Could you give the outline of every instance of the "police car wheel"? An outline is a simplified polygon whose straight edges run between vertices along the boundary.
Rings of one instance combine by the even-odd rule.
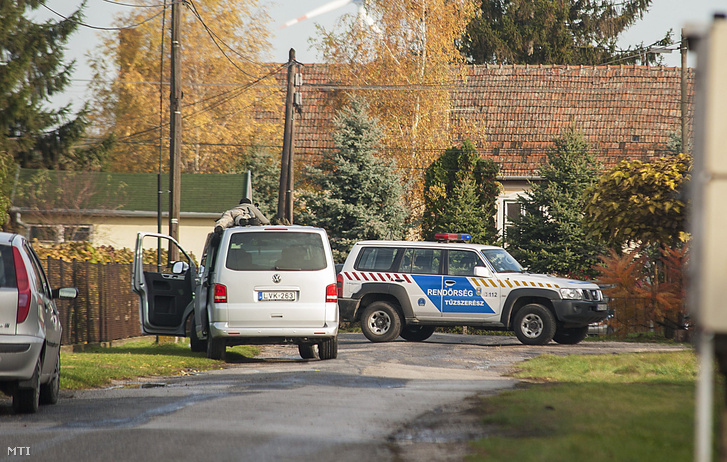
[[[583,327],[573,328],[561,328],[557,329],[555,334],[553,338],[554,341],[560,344],[567,344],[572,345],[576,344],[580,342],[586,338],[588,334],[588,325]]]
[[[400,336],[404,339],[408,341],[423,341],[429,338],[433,334],[435,330],[435,326],[413,326],[409,325],[402,328]]]
[[[397,311],[392,304],[383,301],[379,301],[373,303],[366,308],[362,314],[361,319],[361,326],[363,334],[372,342],[387,342],[395,339],[401,334],[401,319]]]
[[[514,330],[517,337],[523,344],[530,345],[542,345],[546,344],[552,340],[555,334],[556,328],[556,322],[552,312],[542,305],[538,304],[529,304],[522,307],[515,316],[514,323]]]

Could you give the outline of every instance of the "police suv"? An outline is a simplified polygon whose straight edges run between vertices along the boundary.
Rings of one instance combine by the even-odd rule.
[[[360,322],[364,335],[373,342],[391,341],[400,336],[408,341],[423,341],[432,335],[436,327],[463,326],[513,331],[522,343],[530,345],[543,345],[553,340],[562,344],[577,344],[587,336],[588,324],[606,319],[609,309],[597,284],[528,272],[502,247],[466,243],[471,237],[465,234],[436,234],[437,242],[383,241],[362,241],[355,244],[337,277],[338,301],[341,319],[348,322]]]

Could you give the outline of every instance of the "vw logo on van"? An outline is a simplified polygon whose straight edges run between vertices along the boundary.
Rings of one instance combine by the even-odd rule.
[[[279,283],[281,280],[281,275],[276,273],[272,277],[272,281],[275,283]]]

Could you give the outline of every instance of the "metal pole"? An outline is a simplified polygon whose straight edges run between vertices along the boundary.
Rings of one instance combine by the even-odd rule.
[[[698,360],[698,371],[696,395],[695,426],[695,439],[694,462],[710,462],[712,458],[712,425],[713,419],[712,408],[713,404],[714,364],[714,334],[709,332],[699,331],[698,348],[699,353]]]
[[[179,237],[179,223],[181,199],[181,143],[182,121],[180,102],[182,94],[181,87],[181,74],[180,70],[181,58],[180,30],[181,22],[181,2],[172,2],[171,57],[170,121],[170,180],[169,235],[177,241]],[[170,244],[168,259],[168,263],[177,260],[178,256],[176,247]]]

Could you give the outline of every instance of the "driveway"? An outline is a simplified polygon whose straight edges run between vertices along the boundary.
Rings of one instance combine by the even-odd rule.
[[[42,407],[36,415],[12,415],[8,399],[0,399],[0,460],[16,460],[17,456],[6,455],[6,448],[28,447],[32,460],[75,461],[207,460],[264,461],[367,461],[462,460],[467,450],[466,441],[481,435],[484,430],[470,411],[477,397],[513,387],[517,382],[507,375],[514,363],[545,353],[560,355],[674,350],[680,347],[612,342],[587,342],[574,346],[549,345],[542,347],[523,346],[514,337],[437,334],[423,343],[400,341],[373,345],[360,334],[341,334],[338,360],[322,361],[301,361],[296,347],[280,346],[264,347],[260,357],[221,370],[180,377],[148,379],[121,384],[105,389],[64,393],[58,405]]]

